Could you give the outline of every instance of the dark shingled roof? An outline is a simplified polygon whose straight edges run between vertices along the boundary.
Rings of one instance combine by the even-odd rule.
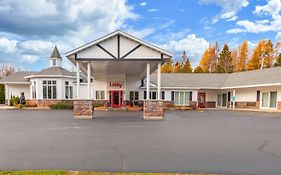
[[[35,74],[33,74],[34,76],[39,75],[55,75],[70,76],[75,76],[75,73],[73,72],[71,72],[63,68],[58,66],[53,66],[55,67],[51,67],[44,69],[41,71]]]
[[[56,46],[54,47],[56,48],[54,48],[52,53],[50,57],[51,58],[57,58],[62,59],[62,58]]]
[[[25,71],[21,71],[23,72],[16,72],[0,80],[0,83],[6,83],[11,82],[9,83],[20,82],[29,82],[28,79],[23,78],[30,75],[31,75],[37,72]]]

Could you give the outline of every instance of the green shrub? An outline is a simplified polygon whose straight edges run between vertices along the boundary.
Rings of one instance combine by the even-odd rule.
[[[93,103],[93,109],[96,107],[100,107],[105,106],[103,104],[95,103]]]
[[[20,100],[21,99],[17,96],[12,96],[10,100],[11,104],[14,106],[18,105]]]
[[[0,85],[0,104],[4,104],[5,102],[5,86],[4,85]]]
[[[59,102],[59,103],[49,105],[50,108],[55,110],[58,109],[73,109],[73,105],[70,103],[63,102]]]

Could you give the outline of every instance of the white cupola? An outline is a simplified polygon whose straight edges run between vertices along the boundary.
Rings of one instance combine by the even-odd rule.
[[[56,46],[54,47],[56,48],[54,48],[52,53],[50,57],[49,56],[50,62],[50,67],[58,66],[61,67],[62,59],[62,58]]]

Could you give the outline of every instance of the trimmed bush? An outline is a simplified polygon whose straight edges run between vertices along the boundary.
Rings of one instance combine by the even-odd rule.
[[[11,104],[14,106],[18,105],[20,100],[18,96],[12,96],[10,100]]]
[[[5,102],[5,86],[4,85],[0,85],[0,104],[4,104]]]
[[[63,109],[73,109],[73,105],[69,103],[64,102],[60,102],[58,103],[49,105],[50,108],[54,110]]]
[[[96,107],[100,107],[105,106],[103,104],[95,103],[93,103],[93,109]]]

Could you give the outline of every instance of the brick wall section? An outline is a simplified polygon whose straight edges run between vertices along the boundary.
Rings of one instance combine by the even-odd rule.
[[[143,119],[144,118],[146,120],[159,120],[163,119],[164,115],[164,102],[161,100],[144,100]]]
[[[31,105],[37,104],[37,107],[47,107],[52,104],[60,103],[60,102],[73,104],[73,100],[64,100],[48,99],[44,99],[40,100],[27,100],[27,103],[33,104]]]
[[[248,102],[236,101],[235,104],[235,108],[239,108],[252,109],[259,109],[259,102],[257,105],[257,102]]]
[[[93,117],[93,101],[91,100],[74,100],[74,104],[73,108],[74,114],[74,118],[81,119],[92,119]]]
[[[214,101],[206,101],[206,108],[216,108],[216,102]]]

